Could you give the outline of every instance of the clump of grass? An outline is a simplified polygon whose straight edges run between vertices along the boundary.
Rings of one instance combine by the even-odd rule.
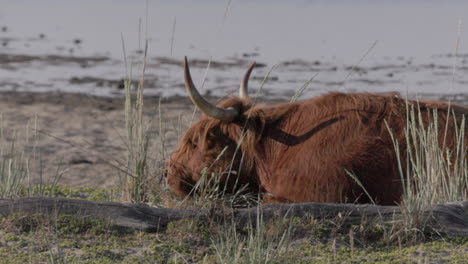
[[[20,196],[23,189],[23,184],[26,179],[30,178],[30,174],[29,167],[31,159],[32,158],[25,153],[22,140],[27,142],[29,139],[29,126],[27,125],[25,130],[26,134],[21,136],[17,131],[4,131],[3,118],[0,114],[0,198],[11,198]]]
[[[155,177],[150,177],[151,171],[151,166],[149,157],[150,153],[149,149],[151,137],[150,130],[152,127],[152,120],[146,126],[143,119],[143,112],[144,102],[143,98],[144,84],[144,78],[145,74],[148,43],[146,42],[140,79],[136,88],[136,99],[132,98],[132,90],[131,69],[125,84],[125,119],[127,134],[126,142],[127,148],[127,165],[125,171],[125,177],[121,178],[122,200],[129,201],[137,203],[148,202],[152,193],[151,189],[160,185],[153,185]],[[125,51],[124,47],[124,56],[126,56]]]
[[[28,161],[23,151],[19,151],[17,146],[16,146],[15,142],[12,142],[10,147],[7,151],[3,148],[0,149],[1,160],[0,161],[0,198],[7,198],[18,197],[21,192],[21,187],[23,182],[26,178],[28,174],[26,169]]]
[[[58,243],[55,247],[51,246],[53,245],[52,243],[48,245],[50,246],[48,253],[49,253],[49,263],[52,264],[63,264],[70,263],[66,254],[64,254],[63,250]]]
[[[227,189],[228,187],[226,182],[221,182],[221,173],[209,172],[209,168],[205,168],[201,173],[201,177],[192,189],[190,195],[181,201],[180,206],[197,208],[198,209],[225,208],[234,208],[255,206],[259,204],[259,198],[257,195],[247,192],[248,185],[239,185],[239,188],[234,187],[235,193]]]
[[[291,224],[285,225],[278,228],[268,229],[268,225],[264,221],[260,210],[254,222],[249,222],[244,233],[237,230],[237,226],[234,222],[221,226],[221,230],[211,236],[212,246],[215,252],[217,263],[282,263],[282,257],[287,256],[290,248],[291,238]]]
[[[403,153],[405,157],[401,156],[400,144],[394,136],[388,126],[398,158],[398,162],[403,190],[402,203],[404,210],[404,222],[402,228],[404,233],[419,236],[424,232],[426,224],[431,218],[423,213],[428,207],[435,204],[456,201],[468,200],[468,169],[467,152],[465,140],[465,117],[456,116],[454,112],[448,114],[444,124],[439,124],[440,120],[437,109],[422,113],[418,104],[407,102],[407,120],[404,135],[406,149]],[[447,137],[454,137],[454,147],[450,150],[445,146]],[[445,128],[443,136],[440,134],[441,128]],[[453,131],[448,131],[451,126]]]

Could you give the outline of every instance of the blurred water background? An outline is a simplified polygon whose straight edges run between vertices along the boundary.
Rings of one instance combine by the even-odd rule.
[[[289,98],[309,80],[313,79],[300,98],[305,98],[329,91],[398,91],[413,96],[466,98],[468,81],[468,33],[465,26],[468,21],[468,1],[381,1],[359,0],[355,1],[337,0],[330,1],[298,0],[285,1],[239,0],[160,1],[152,0],[79,0],[0,0],[0,91],[54,91],[77,92],[103,96],[122,96],[122,82],[131,70],[135,79],[140,75],[142,58],[146,39],[148,44],[146,93],[165,96],[184,95],[181,61],[186,54],[193,62],[192,75],[200,87],[207,68],[208,61],[212,60],[203,90],[211,95],[222,96],[236,91],[241,77],[248,64],[255,60],[260,66],[254,71],[251,86],[254,91],[259,88],[266,73],[272,69],[260,95],[270,98]],[[124,59],[124,46],[127,64]]]

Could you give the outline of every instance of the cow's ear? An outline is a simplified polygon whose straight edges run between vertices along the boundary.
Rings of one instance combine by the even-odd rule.
[[[269,124],[276,124],[284,121],[289,119],[293,113],[297,110],[297,105],[293,104],[288,104],[281,107],[273,107],[266,109],[265,108],[264,115],[265,121]]]

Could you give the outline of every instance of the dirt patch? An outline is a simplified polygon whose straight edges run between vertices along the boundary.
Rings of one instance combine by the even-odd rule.
[[[82,186],[106,188],[115,186],[126,167],[126,156],[127,150],[124,105],[124,98],[104,98],[75,94],[51,93],[0,93],[0,111],[3,121],[2,126],[4,134],[1,147],[6,151],[14,141],[16,146],[22,146],[31,159],[30,170],[33,183],[43,182],[51,183],[57,172],[64,172],[59,184],[70,186]],[[161,101],[161,116],[159,112],[159,98],[146,96],[144,116],[149,128],[149,133],[154,134],[153,160],[161,159],[162,150],[158,148],[160,131],[163,131],[164,143],[167,152],[171,151],[177,142],[179,134],[187,128],[188,118],[192,116],[193,108],[190,102],[184,98],[175,98]],[[159,128],[159,115],[162,118],[163,130]]]

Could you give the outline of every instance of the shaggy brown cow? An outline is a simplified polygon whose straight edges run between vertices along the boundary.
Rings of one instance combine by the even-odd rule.
[[[404,131],[407,120],[407,103],[412,104],[420,109],[425,123],[431,121],[432,113],[429,109],[438,108],[441,143],[447,123],[448,134],[444,142],[449,149],[454,145],[454,128],[453,116],[448,114],[448,103],[436,101],[421,101],[417,103],[400,98],[396,93],[381,94],[361,93],[348,94],[335,92],[297,103],[286,103],[273,106],[253,105],[247,94],[247,83],[254,64],[250,67],[245,75],[240,88],[240,97],[227,99],[218,106],[208,103],[197,91],[192,81],[186,58],[185,60],[185,81],[186,89],[194,103],[204,114],[184,135],[167,165],[167,182],[175,193],[185,196],[190,194],[195,183],[200,179],[202,171],[220,178],[230,191],[235,191],[237,187],[247,185],[250,191],[263,193],[267,202],[370,202],[361,187],[348,175],[347,171],[353,172],[358,178],[371,197],[379,204],[388,205],[400,201],[402,190],[395,149],[385,122],[387,122],[399,144],[404,161],[405,146]],[[456,121],[460,123],[460,116],[468,113],[468,107],[451,105],[457,115]],[[465,143],[468,139],[465,134]]]

